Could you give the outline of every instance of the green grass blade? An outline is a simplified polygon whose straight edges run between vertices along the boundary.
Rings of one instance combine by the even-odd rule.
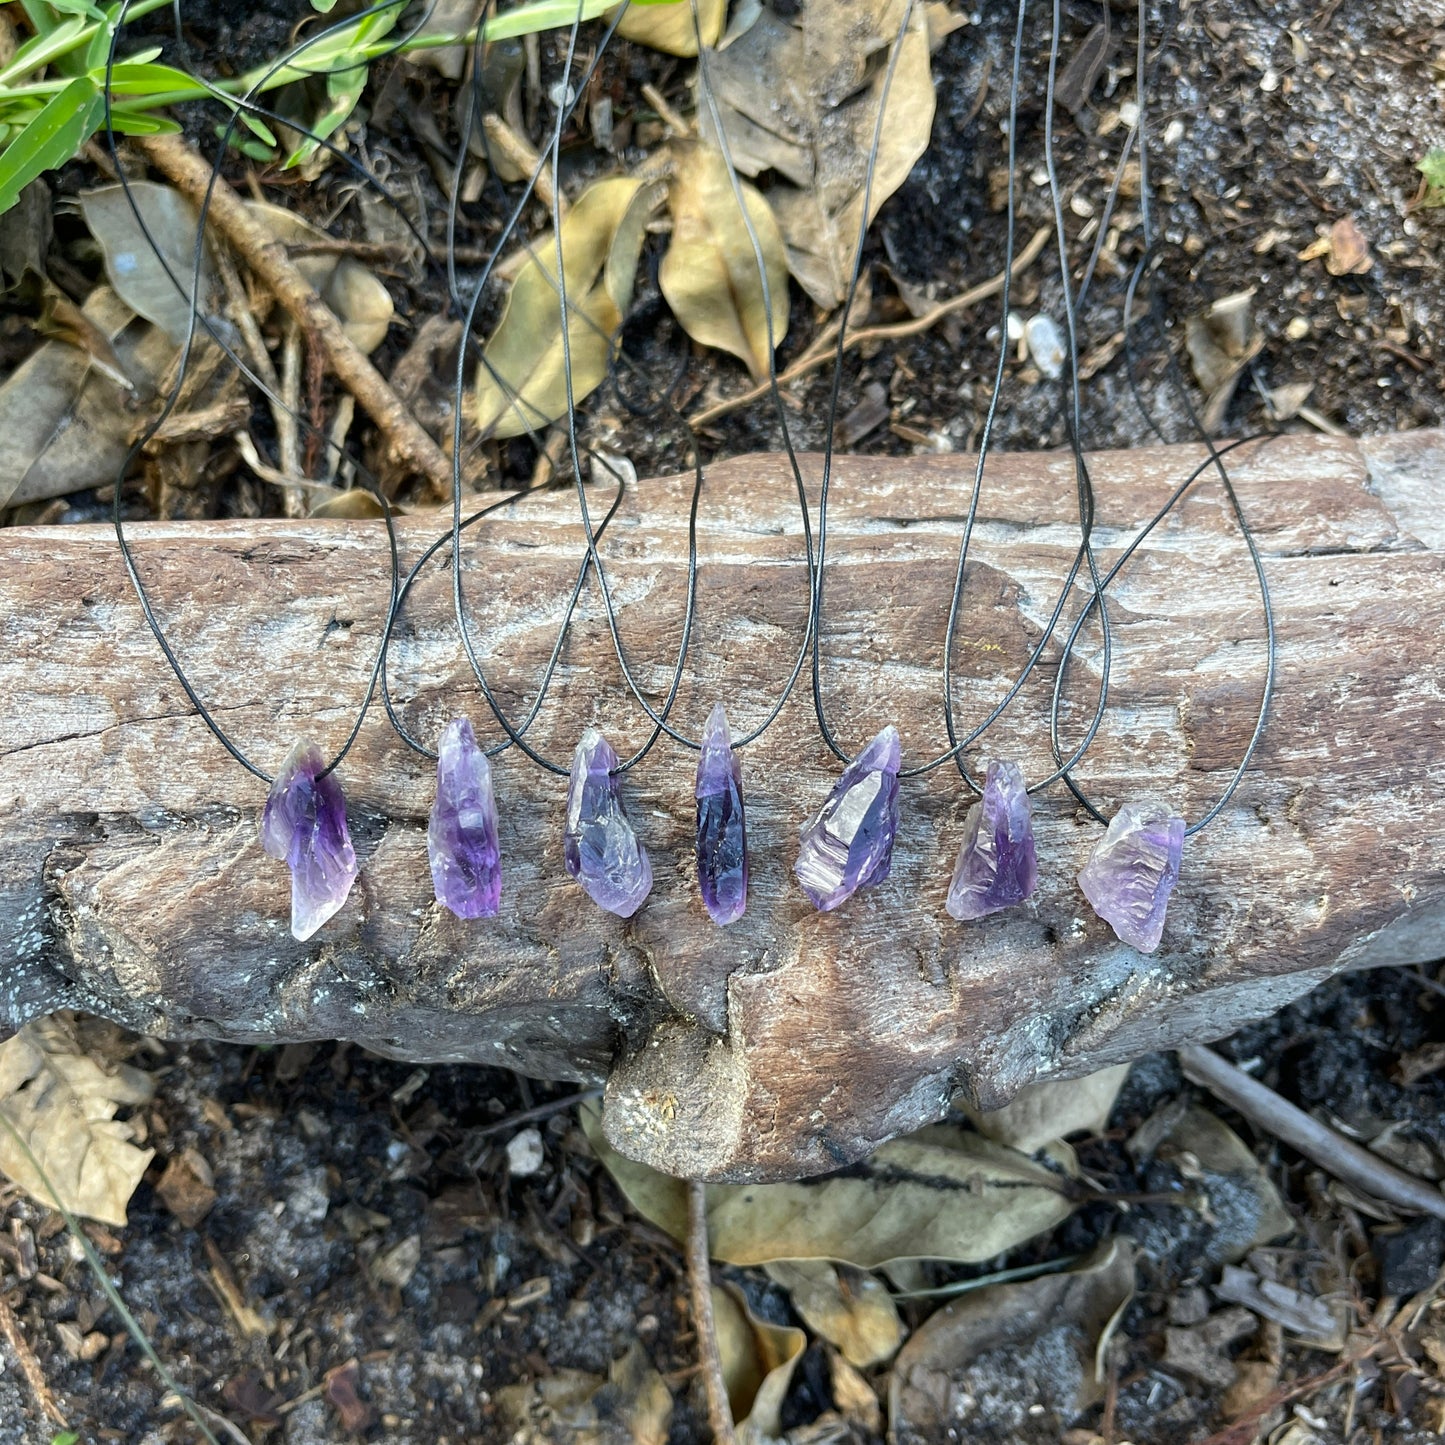
[[[60,166],[73,157],[101,123],[105,109],[101,92],[87,76],[71,82],[40,111],[0,155],[0,214],[15,204],[21,190],[43,172]]]

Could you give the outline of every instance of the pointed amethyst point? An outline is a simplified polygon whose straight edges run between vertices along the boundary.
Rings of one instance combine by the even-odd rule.
[[[882,882],[890,875],[892,849],[898,825],[898,771],[902,757],[898,730],[888,725],[848,764],[820,812],[803,827],[801,844],[794,871],[805,893],[820,912],[838,907],[860,889]]]
[[[703,730],[695,791],[697,803],[696,854],[699,886],[706,909],[715,923],[725,926],[741,917],[746,907],[749,872],[746,845],[745,818],[740,765],[733,749],[724,707],[719,703],[714,707]]]
[[[635,913],[649,894],[653,882],[650,862],[627,817],[620,797],[620,780],[611,773],[620,763],[616,753],[596,729],[587,728],[574,753],[568,788],[563,860],[568,871],[599,906],[625,919]]]
[[[343,906],[359,870],[348,829],[343,791],[334,772],[322,775],[325,764],[317,745],[300,740],[291,748],[275,778],[262,815],[260,834],[265,853],[286,862],[292,874],[292,933],[297,940],[306,940]]]
[[[982,796],[968,811],[963,839],[946,902],[947,913],[961,921],[976,919],[1024,901],[1037,885],[1037,861],[1032,826],[1032,807],[1021,769],[1012,762],[993,761],[988,767]]]
[[[428,826],[428,852],[436,899],[463,920],[497,916],[501,893],[501,872],[496,813],[489,760],[477,743],[468,719],[453,720],[442,732],[438,746],[437,791]]]
[[[1158,803],[1129,803],[1121,807],[1077,878],[1094,911],[1112,926],[1118,938],[1144,953],[1151,953],[1160,945],[1168,899],[1179,877],[1185,822]]]

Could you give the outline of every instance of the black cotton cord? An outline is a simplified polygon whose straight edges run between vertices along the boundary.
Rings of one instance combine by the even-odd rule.
[[[806,487],[778,384],[771,286],[761,242],[748,209],[709,76],[707,50],[702,39],[696,0],[690,0],[699,61],[699,91],[708,107],[738,209],[751,246],[758,271],[767,330],[767,353],[770,394],[774,403],[795,484],[803,533],[809,592],[809,605],[804,633],[794,664],[777,698],[761,723],[732,743],[737,750],[757,740],[775,722],[792,693],[809,656],[816,582],[811,521]],[[619,628],[614,623],[612,633],[622,670],[634,697],[658,729],[694,752],[701,748],[701,740],[682,733],[668,722],[666,707],[661,713],[652,707],[634,681],[622,647]],[[696,524],[701,494],[695,487],[689,518],[688,589],[691,609],[696,585]],[[601,559],[594,558],[611,624],[614,616]],[[681,657],[674,679],[674,694],[683,662]],[[691,613],[684,630],[690,631]]]
[[[811,680],[815,716],[822,739],[837,758],[847,765],[851,760],[828,723],[821,685],[821,636],[827,536],[827,511],[831,486],[835,425],[840,401],[843,363],[849,318],[860,276],[868,227],[874,176],[888,100],[913,14],[914,0],[906,0],[899,29],[892,45],[881,89],[864,181],[860,222],[839,327],[829,401],[818,513],[816,577],[812,588],[811,655]]]
[[[1259,549],[1222,457],[1252,437],[1218,447],[1202,426],[1157,312],[1157,296],[1152,316],[1166,355],[1166,368],[1186,410],[1192,427],[1208,451],[1208,458],[1179,487],[1115,562],[1070,632],[1056,679],[1050,714],[1051,743],[1059,759],[1058,720],[1064,678],[1075,641],[1087,616],[1097,605],[1104,620],[1108,619],[1103,593],[1148,534],[1164,519],[1198,478],[1212,467],[1217,473],[1249,555],[1259,589],[1265,631],[1266,667],[1255,725],[1236,768],[1217,801],[1193,824],[1186,824],[1185,837],[1194,836],[1220,815],[1241,783],[1263,735],[1275,682],[1277,666],[1277,642],[1269,584]],[[1136,81],[1140,107],[1138,129],[1141,175],[1141,216],[1145,253],[1130,279],[1124,314],[1126,351],[1134,292],[1154,246],[1152,215],[1148,184],[1148,153],[1145,97],[1146,17],[1144,0],[1139,0]],[[1109,820],[1066,769],[1062,776],[1073,795],[1095,820],[1105,824]],[[1154,422],[1136,389],[1136,396],[1151,426]]]
[[[1053,160],[1051,123],[1054,85],[1060,37],[1057,22],[1051,36],[1046,145],[1068,325],[1068,358],[1070,385],[1073,391],[1075,424],[1068,427],[1075,459],[1081,541],[1041,636],[1004,696],[974,729],[960,739],[954,714],[953,649],[965,578],[965,568],[987,456],[988,445],[1001,394],[1008,350],[1007,325],[1016,222],[1015,188],[1017,165],[1016,147],[1021,58],[1027,0],[1020,0],[1015,34],[1014,61],[1010,95],[1008,216],[998,364],[981,440],[970,507],[961,541],[944,650],[944,720],[951,749],[937,758],[899,776],[919,776],[952,759],[966,785],[979,794],[983,785],[964,764],[964,753],[995,723],[1016,697],[1034,671],[1057,628],[1086,555],[1095,577],[1090,546],[1094,508],[1093,492],[1078,434],[1078,344],[1069,297],[1066,239]],[[1094,724],[1068,765],[1077,762],[1087,748],[1103,714],[1107,672],[1106,667]],[[1030,795],[1042,791],[1062,775],[1062,767],[1027,788]]]
[[[449,529],[428,547],[407,575],[401,587],[395,611],[389,619],[380,682],[381,695],[388,718],[397,734],[410,748],[428,758],[437,759],[437,752],[417,739],[401,721],[390,694],[386,658],[397,622],[412,587],[424,566],[445,546],[450,544],[452,535]],[[589,562],[584,558],[547,664],[543,672],[536,697],[526,717],[516,730],[524,735],[539,713],[559,662],[572,617],[584,586]],[[459,530],[465,530],[498,511],[521,501],[545,487],[532,487],[518,493],[508,495],[482,508],[461,522]],[[615,515],[625,493],[625,483],[620,477],[617,492],[597,532],[599,539]],[[513,744],[509,738],[485,750],[487,757],[496,757]]]
[[[123,189],[138,225],[171,280],[190,300],[187,331],[176,366],[176,379],[162,407],[130,449],[118,470],[112,505],[112,521],[123,562],[149,628],[183,691],[210,732],[235,760],[269,787],[275,778],[253,762],[218,723],[190,681],[159,620],[143,582],[124,529],[123,503],[124,479],[129,467],[177,406],[189,365],[198,319],[242,373],[267,390],[215,330],[209,318],[200,317],[198,297],[210,200],[218,174],[219,158],[199,212],[189,288],[181,287],[149,230],[118,156],[112,119],[112,79],[120,36],[132,0],[122,0],[107,53],[104,98],[104,132]],[[374,484],[363,483],[382,506],[391,566],[391,581],[388,620],[356,719],[346,741],[318,776],[326,776],[343,761],[358,737],[379,679],[384,655],[385,637],[399,592],[400,564],[393,516],[388,500]],[[237,111],[233,110],[222,138],[221,159],[236,126]],[[285,57],[268,71],[266,78],[291,62]],[[306,44],[313,44],[328,31],[323,31]]]

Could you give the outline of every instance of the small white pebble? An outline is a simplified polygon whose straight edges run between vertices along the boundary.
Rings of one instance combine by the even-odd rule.
[[[543,1142],[539,1130],[530,1126],[515,1135],[506,1146],[509,1171],[513,1177],[528,1177],[539,1173],[545,1161]]]
[[[1057,379],[1062,373],[1066,353],[1062,337],[1055,322],[1046,314],[1038,314],[1028,320],[1025,330],[1029,353],[1042,374],[1049,379]]]

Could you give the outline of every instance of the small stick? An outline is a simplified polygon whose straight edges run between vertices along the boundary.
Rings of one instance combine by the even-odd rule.
[[[483,130],[488,141],[524,176],[537,172],[535,188],[538,198],[550,209],[554,207],[565,217],[568,208],[565,197],[558,197],[550,162],[539,166],[540,155],[527,139],[513,128],[499,115],[489,113],[483,117]]]
[[[200,207],[209,193],[209,218],[293,318],[322,344],[338,380],[352,394],[384,434],[392,460],[427,478],[436,497],[451,495],[451,465],[444,453],[397,397],[384,377],[346,334],[340,321],[292,263],[283,244],[245,207],[230,185],[212,173],[211,166],[178,135],[137,136],[136,143],[150,162]]]
[[[700,1363],[706,1390],[710,1426],[715,1445],[735,1445],[736,1438],[722,1367],[712,1306],[705,1184],[694,1180],[687,1183],[688,1225],[686,1248],[689,1282]]]
[[[866,342],[884,342],[909,337],[926,331],[946,316],[971,308],[1003,290],[1004,275],[1000,274],[934,306],[920,316],[902,322],[858,329],[849,332],[843,344],[846,351]],[[839,323],[835,320],[826,327],[798,360],[777,376],[779,385],[795,380],[820,366],[834,355]],[[689,417],[694,426],[704,426],[756,400],[770,391],[771,381],[766,381],[737,396],[717,403]],[[1037,259],[1052,233],[1047,228],[1039,228],[1013,263],[1012,274],[1016,277]]]
[[[1393,1205],[1445,1218],[1445,1193],[1423,1179],[1407,1173],[1322,1124],[1209,1049],[1190,1044],[1176,1051],[1186,1077],[1206,1088],[1258,1126],[1348,1184]]]
[[[281,378],[281,405],[276,409],[277,447],[281,472],[292,477],[305,477],[306,471],[302,464],[299,429],[300,379],[302,360],[302,339],[300,326],[294,318],[287,318],[283,336]],[[302,517],[306,511],[304,495],[298,488],[289,486],[282,489],[283,514],[288,517]]]
[[[8,1344],[40,1410],[56,1426],[65,1427],[66,1418],[47,1385],[41,1365],[25,1338],[17,1319],[2,1293],[0,1293],[0,1334]]]

